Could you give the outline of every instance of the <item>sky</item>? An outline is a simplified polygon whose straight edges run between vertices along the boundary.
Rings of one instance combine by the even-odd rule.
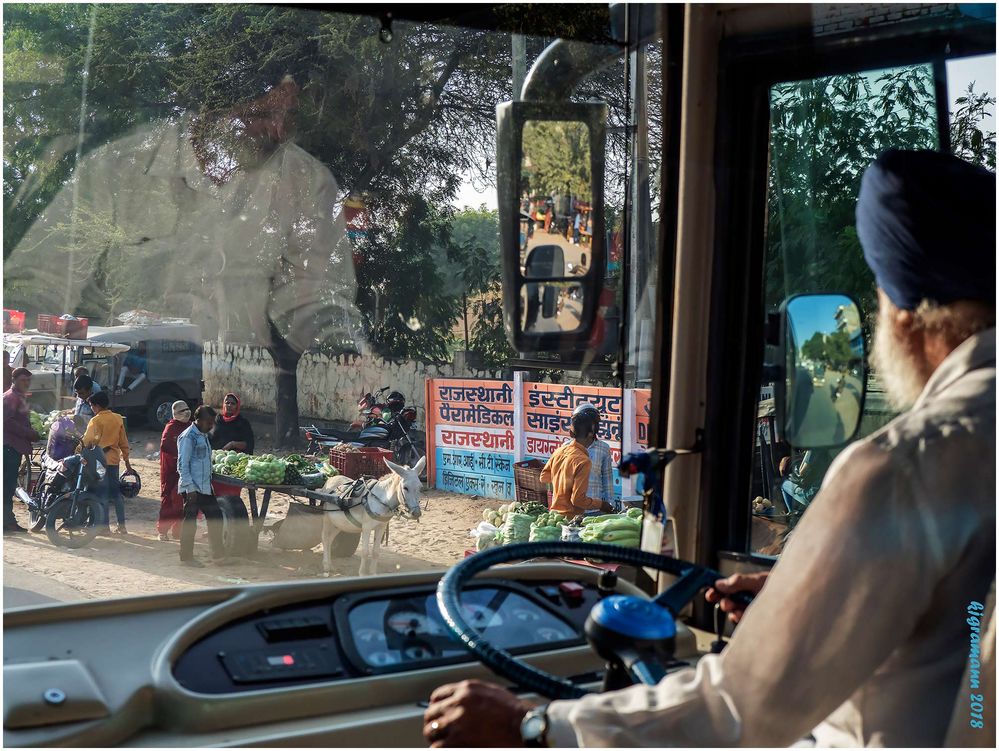
[[[987,92],[994,96],[996,92],[996,60],[995,55],[978,56],[947,61],[948,94],[951,101],[952,112],[957,106],[953,101],[966,90],[968,83],[975,81],[975,92]],[[986,130],[995,130],[994,119],[995,115],[993,107],[991,122]]]

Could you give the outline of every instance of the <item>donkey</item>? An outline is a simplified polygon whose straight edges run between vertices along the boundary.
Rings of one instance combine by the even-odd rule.
[[[396,513],[418,520],[421,514],[419,499],[421,488],[420,474],[426,464],[426,457],[422,457],[413,468],[396,464],[386,459],[385,463],[391,471],[372,485],[358,497],[347,499],[346,511],[335,503],[327,502],[322,506],[324,510],[322,535],[324,576],[331,574],[333,541],[340,532],[356,533],[360,531],[362,548],[359,576],[376,574],[381,542],[389,521]],[[355,482],[350,478],[339,476],[329,479],[323,487],[324,492],[336,494]],[[368,541],[373,535],[373,546]]]

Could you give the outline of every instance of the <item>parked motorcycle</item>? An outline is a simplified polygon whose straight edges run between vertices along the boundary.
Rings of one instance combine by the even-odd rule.
[[[357,446],[387,448],[394,452],[393,460],[397,463],[413,467],[424,454],[419,441],[420,431],[414,428],[417,412],[415,407],[407,406],[392,415],[390,419],[380,424],[369,425],[359,430],[340,430],[331,428],[321,429],[313,425],[302,429],[309,444],[308,452],[314,454],[322,453],[341,443],[350,443]]]
[[[358,418],[350,424],[354,428],[358,428],[374,426],[385,426],[392,420],[393,416],[402,411],[406,405],[405,395],[398,391],[391,392],[384,402],[379,401],[381,397],[390,387],[386,386],[373,393],[369,392],[362,395],[358,402]]]
[[[106,476],[106,461],[102,450],[95,446],[60,460],[43,457],[44,472],[31,495],[19,487],[16,491],[18,496],[29,508],[30,531],[39,532],[44,528],[49,539],[54,545],[71,548],[79,548],[89,543],[94,538],[105,521],[100,486]]]

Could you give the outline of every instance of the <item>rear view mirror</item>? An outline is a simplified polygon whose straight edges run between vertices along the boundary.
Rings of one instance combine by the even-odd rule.
[[[784,375],[774,383],[778,425],[782,427],[784,440],[797,448],[818,448],[839,446],[850,441],[859,429],[866,393],[865,341],[859,306],[850,297],[840,294],[809,294],[792,297],[783,305],[781,348],[784,354]]]
[[[504,321],[510,343],[520,352],[572,352],[589,340],[605,275],[603,204],[604,159],[607,106],[601,103],[573,103],[506,102],[497,107],[497,178],[503,261]]]

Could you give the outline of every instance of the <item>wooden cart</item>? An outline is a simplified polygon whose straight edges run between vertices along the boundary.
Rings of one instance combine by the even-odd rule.
[[[328,494],[298,485],[262,485],[251,483],[229,476],[213,474],[211,481],[248,490],[249,516],[241,496],[222,495],[217,498],[223,515],[223,539],[227,555],[254,555],[258,549],[260,535],[265,529],[265,524],[272,494],[279,493],[300,502],[304,502],[311,508],[318,509],[323,502],[336,500]],[[360,540],[360,534],[339,533],[335,541],[333,557],[350,557],[356,550]],[[266,528],[276,533],[284,520],[279,520]],[[259,490],[262,494],[259,505],[257,495]]]

